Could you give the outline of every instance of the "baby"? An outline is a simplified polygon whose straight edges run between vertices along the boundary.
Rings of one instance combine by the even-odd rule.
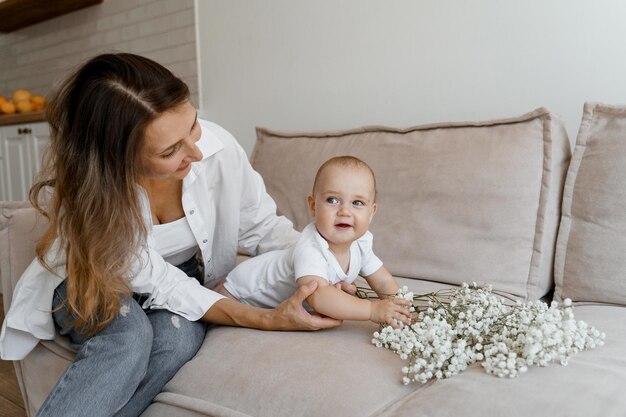
[[[395,295],[399,287],[395,280],[372,250],[373,235],[367,230],[377,209],[375,177],[370,167],[358,158],[347,156],[331,158],[320,167],[315,179],[312,195],[308,197],[309,212],[314,221],[305,227],[298,241],[292,248],[266,253],[239,264],[227,277],[219,292],[247,304],[262,307],[275,307],[290,296],[300,286],[316,281],[319,287],[306,301],[317,313],[341,320],[368,320],[397,327],[399,321],[410,325],[409,302],[388,296]],[[357,298],[339,289],[341,281],[351,284],[360,273],[381,299],[372,301]]]

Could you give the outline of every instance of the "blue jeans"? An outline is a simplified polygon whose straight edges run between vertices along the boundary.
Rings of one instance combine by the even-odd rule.
[[[57,383],[36,415],[41,417],[104,416],[139,416],[148,406],[152,400],[183,365],[193,357],[204,340],[206,325],[202,322],[192,322],[166,310],[143,310],[135,298],[125,299],[116,318],[97,334],[90,336],[75,330],[72,326],[73,318],[68,313],[64,303],[66,299],[66,286],[65,281],[55,291],[53,302],[53,317],[62,334],[69,337],[71,346],[77,350],[76,358]],[[191,276],[198,277],[198,264],[193,258],[178,267]]]

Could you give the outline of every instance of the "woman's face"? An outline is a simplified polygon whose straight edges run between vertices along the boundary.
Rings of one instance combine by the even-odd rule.
[[[188,100],[178,106],[160,115],[146,127],[143,146],[139,156],[140,176],[152,180],[182,180],[191,169],[191,163],[201,160],[203,155],[196,145],[201,136],[201,129],[197,117],[196,110]]]

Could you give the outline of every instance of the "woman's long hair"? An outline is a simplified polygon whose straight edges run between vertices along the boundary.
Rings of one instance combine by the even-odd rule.
[[[51,133],[51,146],[40,177],[31,189],[29,197],[33,206],[50,220],[49,227],[36,247],[37,257],[46,268],[53,269],[46,261],[46,255],[57,238],[66,255],[67,305],[69,313],[75,317],[74,328],[92,334],[104,328],[118,313],[123,298],[130,296],[129,276],[147,234],[137,182],[139,153],[142,149],[145,127],[159,115],[185,102],[190,97],[187,85],[158,63],[137,55],[118,53],[96,56],[84,64],[53,93],[46,113]]]

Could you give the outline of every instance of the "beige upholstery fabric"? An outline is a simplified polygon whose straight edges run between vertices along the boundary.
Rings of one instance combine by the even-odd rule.
[[[43,216],[38,216],[35,210],[26,202],[0,202],[0,273],[2,280],[4,308],[6,313],[9,308],[13,290],[22,273],[35,257],[35,243],[44,231],[47,224]],[[17,376],[24,400],[26,411],[29,416],[34,416],[56,382],[73,359],[74,354],[69,347],[66,338],[59,337],[53,341],[46,341],[37,346],[24,360],[14,362]]]
[[[405,129],[373,127],[337,132],[289,133],[257,129],[258,141],[251,159],[253,166],[265,179],[268,191],[277,202],[279,212],[292,220],[298,229],[309,221],[306,206],[306,197],[310,193],[315,173],[320,164],[332,156],[348,154],[361,158],[371,166],[377,176],[379,209],[372,224],[375,251],[394,275],[455,284],[475,281],[493,284],[495,289],[532,299],[541,297],[549,291],[553,282],[554,245],[560,214],[560,202],[566,167],[570,154],[569,143],[562,123],[544,108],[516,118],[478,123],[461,123],[421,126]]]
[[[556,298],[561,299],[569,297],[574,300],[606,302],[626,305],[626,214],[626,107],[611,106],[594,103],[586,103],[584,113],[571,164],[568,171],[563,201],[563,214],[557,247],[557,257],[555,266]]]
[[[404,386],[401,382],[403,362],[392,352],[370,345],[371,333],[377,329],[376,324],[360,322],[347,322],[339,329],[314,333],[272,332],[220,327],[209,330],[205,342],[197,356],[179,371],[143,415],[150,417],[222,416],[289,417],[322,416],[362,417],[467,416],[507,416],[511,417],[548,416],[588,417],[593,416],[621,416],[626,405],[621,392],[626,383],[626,359],[623,354],[626,348],[626,307],[589,305],[575,307],[575,315],[607,333],[606,346],[582,353],[571,359],[567,367],[554,364],[546,368],[531,368],[517,379],[501,379],[486,374],[478,364],[450,379],[422,385],[416,384]],[[426,281],[400,279],[415,291],[424,292],[443,287]]]
[[[54,386],[66,369],[72,362],[75,355],[67,346],[66,338],[58,336],[54,341],[43,341],[23,360],[15,363],[20,365],[23,382],[23,395],[25,399],[25,403],[29,412],[29,416],[35,416],[37,411],[43,403]]]
[[[481,367],[475,365],[460,375],[428,385],[423,391],[416,391],[374,416],[381,417],[397,417],[422,416],[426,417],[491,416],[524,417],[532,416],[595,417],[619,417],[624,415],[623,388],[626,384],[626,325],[626,308],[606,305],[581,305],[574,308],[575,316],[607,333],[606,345],[591,351],[583,352],[571,359],[567,366],[553,364],[545,368],[533,367],[516,379],[500,379],[486,374]]]
[[[2,272],[2,265],[6,269],[10,264],[11,249],[9,246],[9,236],[8,225],[14,211],[19,209],[31,207],[29,203],[25,201],[0,201],[0,246],[6,249],[0,251],[0,277],[3,273],[10,277],[10,272],[8,269]],[[11,300],[12,294],[12,290],[11,279],[7,280],[2,280],[2,285],[1,289],[3,294],[8,293],[7,297]],[[8,312],[8,307],[7,303],[4,303],[4,312]]]
[[[200,415],[220,416],[241,415],[228,413],[234,411],[247,416],[267,417],[286,416],[369,416],[423,387],[401,385],[401,362],[393,353],[373,346],[370,342],[373,332],[379,328],[375,323],[349,321],[340,328],[321,332],[267,332],[255,330],[218,327],[209,330],[205,341],[195,358],[184,366],[157,397],[143,416],[167,416],[173,401],[182,402],[185,396],[194,400],[185,404],[193,413],[186,411],[175,415],[185,416]],[[413,280],[403,280],[423,292],[442,289],[445,285]]]
[[[172,397],[189,397],[195,400],[193,410],[203,415],[212,415],[216,405],[252,416],[364,416],[389,402],[396,401],[414,390],[399,383],[399,364],[394,356],[369,344],[371,334],[377,327],[372,323],[353,322],[340,329],[314,333],[302,332],[265,332],[256,330],[221,327],[210,330],[203,346],[197,356],[181,369],[155,401],[168,404]]]

